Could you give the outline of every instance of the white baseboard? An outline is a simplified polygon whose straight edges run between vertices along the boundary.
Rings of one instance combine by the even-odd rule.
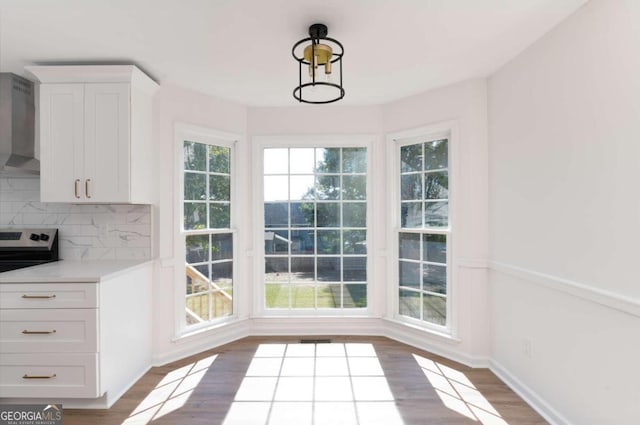
[[[559,412],[555,409],[545,400],[532,390],[520,380],[499,363],[491,358],[489,369],[505,383],[529,405],[541,415],[546,420],[553,425],[570,425],[570,422]]]

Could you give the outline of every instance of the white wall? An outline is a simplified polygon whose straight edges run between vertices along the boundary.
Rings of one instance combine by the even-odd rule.
[[[636,266],[640,231],[640,199],[638,195],[640,142],[640,2],[633,0],[592,0],[489,79],[490,187],[490,244],[493,329],[493,357],[497,371],[516,384],[557,423],[596,424],[608,423],[623,424],[637,423],[640,413],[640,388],[637,361],[640,357],[640,288]]]
[[[174,192],[177,188],[175,126],[178,122],[236,134],[243,136],[246,131],[246,107],[171,85],[163,85],[154,98],[154,138],[159,150],[159,174],[160,198],[155,223],[155,232],[158,236],[158,244],[159,260],[154,273],[153,293],[154,303],[153,313],[154,327],[154,353],[156,360],[169,358],[195,352],[201,341],[192,338],[176,341],[175,310],[175,275],[184,269],[184,253],[175,251],[174,235],[180,219],[174,213],[177,196]],[[250,227],[245,228],[244,224],[250,225],[250,221],[241,216],[238,253],[245,255],[247,248],[243,242],[245,234],[250,234]],[[250,155],[250,151],[244,140],[240,140],[237,147],[237,156]],[[238,176],[238,185],[244,186],[247,180],[245,174],[250,171],[242,167]],[[242,268],[236,277],[237,281],[246,281]],[[239,200],[237,206],[242,207],[243,201]]]
[[[452,223],[452,250],[454,281],[453,293],[454,301],[454,320],[460,342],[448,350],[458,352],[469,359],[471,363],[481,364],[488,357],[490,332],[488,312],[487,260],[488,246],[487,230],[488,226],[487,163],[488,142],[487,137],[487,105],[486,80],[480,79],[467,81],[388,104],[383,107],[383,127],[386,134],[447,121],[455,121],[459,140],[452,140],[455,157],[451,159],[452,170],[456,193],[451,193],[452,200],[455,204]],[[436,339],[429,343],[442,346]],[[394,224],[386,222],[386,227]]]

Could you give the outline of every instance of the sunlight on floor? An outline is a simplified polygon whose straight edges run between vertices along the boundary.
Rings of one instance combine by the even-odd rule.
[[[462,372],[456,370],[418,355],[413,356],[445,406],[450,409],[475,421],[479,421],[484,425],[509,425],[501,416],[490,403]]]
[[[224,425],[245,425],[254,424],[265,425],[288,424],[305,425],[360,425],[371,424],[404,425],[374,348],[372,344],[261,344],[257,350],[226,417]]]
[[[259,344],[225,417],[223,425],[377,425],[405,425],[373,345],[368,343],[331,343]],[[463,372],[413,353],[414,359],[446,408],[483,425],[509,425]],[[146,425],[184,406],[218,356],[214,355],[169,372],[131,413],[121,425]]]
[[[218,355],[214,355],[172,371],[165,376],[161,381],[134,410],[121,425],[146,425],[155,420],[184,406],[192,393],[213,363]]]

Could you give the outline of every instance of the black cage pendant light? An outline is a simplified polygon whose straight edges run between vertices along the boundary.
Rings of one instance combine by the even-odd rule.
[[[309,26],[309,37],[299,41],[292,47],[292,54],[299,65],[299,84],[293,91],[294,98],[301,102],[313,104],[323,104],[335,102],[343,98],[345,94],[342,78],[342,60],[344,52],[342,44],[337,40],[327,37],[328,31],[326,25],[317,23]]]

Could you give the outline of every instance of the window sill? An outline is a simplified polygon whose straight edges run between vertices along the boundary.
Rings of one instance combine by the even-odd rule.
[[[240,321],[234,316],[210,324],[198,326],[199,327],[193,328],[185,329],[175,335],[170,342],[177,343],[204,335],[210,332],[217,331],[224,329],[233,332],[240,332],[242,329],[232,329],[236,327],[246,326],[245,321]]]
[[[391,325],[390,331],[393,332],[394,328],[405,330],[408,329],[412,332],[414,332],[427,335],[437,340],[451,344],[459,344],[463,341],[451,332],[441,331],[423,326],[421,326],[404,321],[394,318],[383,318],[383,320]]]

